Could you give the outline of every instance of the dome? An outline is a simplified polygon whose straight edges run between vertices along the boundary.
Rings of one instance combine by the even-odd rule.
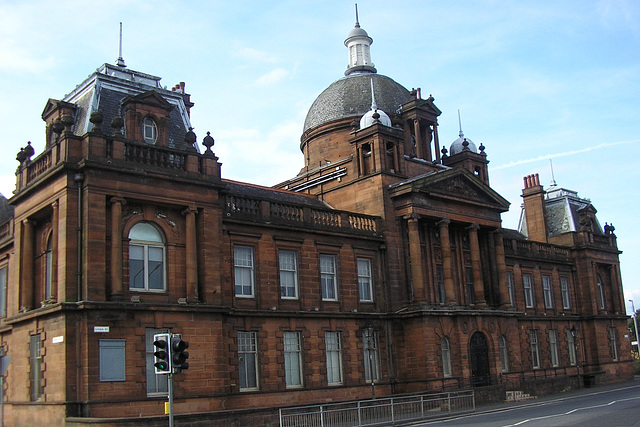
[[[359,125],[361,130],[372,125],[375,121],[377,119],[379,123],[386,126],[391,127],[392,125],[391,119],[389,117],[384,111],[380,110],[370,110],[361,118]],[[377,113],[377,117],[373,116]]]
[[[371,73],[353,73],[334,82],[317,97],[309,110],[304,123],[304,132],[321,125],[332,121],[349,118],[359,119],[369,111],[371,106],[371,79],[373,79],[375,88],[374,92],[379,114],[383,112],[391,114],[397,111],[399,107],[413,99],[407,89],[390,78],[383,75]]]
[[[365,30],[358,26],[358,27],[353,28],[349,33],[346,40],[345,41],[345,45],[347,45],[350,40],[357,37],[358,38],[363,37],[369,39],[369,43],[372,44],[373,40],[369,36]]]
[[[453,142],[450,147],[449,155],[457,154],[464,151],[464,141],[468,141],[468,149],[472,152],[477,153],[477,148],[475,144],[470,139],[466,138],[461,133],[460,137]]]

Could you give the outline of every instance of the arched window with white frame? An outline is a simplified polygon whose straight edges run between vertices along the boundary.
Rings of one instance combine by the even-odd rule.
[[[129,284],[130,290],[139,291],[164,291],[166,288],[165,259],[166,247],[164,238],[162,233],[155,225],[145,222],[140,222],[132,227],[129,233]]]
[[[142,128],[144,141],[149,144],[155,144],[156,140],[157,140],[158,134],[157,126],[154,120],[150,117],[144,117],[142,124]]]

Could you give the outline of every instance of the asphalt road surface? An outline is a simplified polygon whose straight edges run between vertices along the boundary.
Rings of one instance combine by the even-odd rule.
[[[444,420],[424,422],[409,424],[413,426],[498,426],[511,427],[516,426],[531,427],[566,426],[597,427],[640,426],[640,379],[636,379],[631,382],[627,382],[611,386],[585,389],[572,393],[568,393],[520,403],[504,404],[492,406],[478,407],[476,413],[457,416]]]

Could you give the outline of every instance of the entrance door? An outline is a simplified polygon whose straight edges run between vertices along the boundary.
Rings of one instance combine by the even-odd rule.
[[[472,386],[484,386],[490,384],[490,371],[487,341],[484,334],[480,332],[477,332],[472,335],[470,342],[470,360],[472,375]]]

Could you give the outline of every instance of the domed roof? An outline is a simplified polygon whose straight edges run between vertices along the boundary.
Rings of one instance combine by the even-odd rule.
[[[336,120],[348,118],[355,118],[359,119],[370,110],[371,102],[371,79],[373,79],[375,97],[378,109],[390,114],[396,112],[400,106],[410,101],[412,98],[408,90],[390,78],[376,73],[353,73],[334,82],[317,97],[309,110],[305,120],[303,132],[329,122]]]
[[[453,155],[461,152],[465,150],[464,141],[468,142],[468,148],[471,152],[478,153],[477,148],[475,144],[469,139],[464,137],[461,131],[460,137],[453,142],[450,147],[449,155]]]
[[[346,40],[345,41],[345,45],[347,44],[349,40],[355,37],[364,37],[369,39],[369,41],[370,45],[373,41],[369,36],[365,30],[358,26],[355,26],[349,33]]]
[[[361,118],[359,124],[361,130],[374,124],[376,121],[385,126],[389,127],[393,126],[391,120],[385,112],[381,110],[370,110]]]

